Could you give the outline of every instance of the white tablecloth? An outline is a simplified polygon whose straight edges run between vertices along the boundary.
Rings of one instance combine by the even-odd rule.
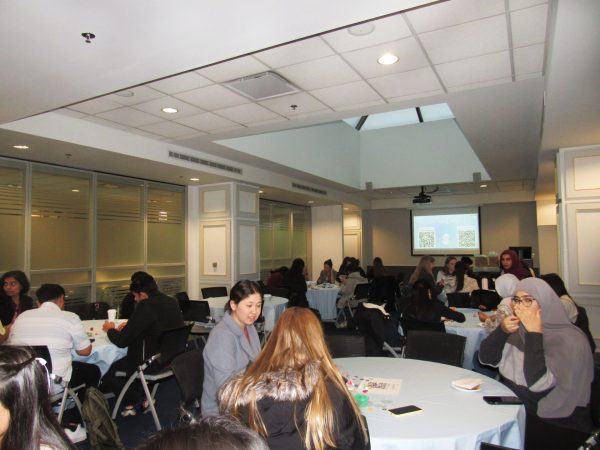
[[[73,360],[98,365],[102,376],[104,376],[112,364],[116,361],[124,357],[127,353],[127,348],[120,348],[110,342],[107,337],[105,332],[101,329],[105,320],[88,320],[83,322],[87,333],[94,342],[92,342],[92,353],[88,356],[80,356],[73,352]]]
[[[361,409],[368,422],[372,450],[402,449],[407,450],[478,450],[482,441],[517,449],[523,448],[525,425],[525,411],[523,406],[505,405],[489,405],[482,400],[483,395],[514,395],[509,389],[497,381],[461,368],[423,361],[392,358],[342,358],[334,360],[343,375],[401,379],[402,383],[399,395],[379,395],[369,394],[369,404]],[[451,381],[465,377],[475,377],[484,379],[480,392],[461,392],[450,386]],[[393,416],[384,409],[415,405],[423,410],[419,413],[403,416]]]
[[[288,301],[286,298],[278,297],[271,297],[271,300],[265,300],[263,306],[263,310],[262,312],[265,319],[265,331],[272,331],[275,324],[285,309]],[[206,299],[209,304],[211,315],[217,322],[221,320],[225,313],[224,307],[229,300],[229,297],[215,297]]]
[[[447,332],[464,336],[466,340],[463,363],[463,367],[467,369],[473,369],[473,364],[472,363],[474,354],[479,348],[482,341],[488,334],[488,330],[478,324],[482,323],[479,321],[477,309],[463,308],[457,308],[458,311],[464,314],[466,319],[464,323],[452,322],[447,322],[445,326]]]
[[[336,303],[337,296],[340,289],[337,287],[331,287],[325,288],[317,286],[317,287],[308,289],[306,295],[310,307],[316,309],[320,312],[322,320],[335,320],[337,316]]]

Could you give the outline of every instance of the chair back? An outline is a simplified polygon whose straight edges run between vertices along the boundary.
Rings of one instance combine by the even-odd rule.
[[[418,330],[414,330],[408,333],[405,354],[405,358],[428,361],[462,367],[466,338],[463,336],[452,334]]]
[[[208,318],[211,314],[209,304],[207,301],[189,301],[189,304],[187,305],[187,309],[183,316],[185,321],[202,322],[208,322]]]
[[[215,287],[201,288],[202,296],[204,299],[208,298],[219,297],[223,297],[228,295],[227,287],[223,286],[218,286],[220,287]]]
[[[183,315],[185,316],[189,307],[190,300],[188,295],[187,292],[183,291],[184,292],[179,292],[175,294],[175,298],[178,302],[178,303]]]
[[[489,443],[482,442],[480,445],[480,450],[516,450],[511,447],[507,447]]]
[[[362,357],[366,356],[365,338],[362,334],[352,333],[337,333],[324,336],[328,348],[333,358],[352,357]]]
[[[159,365],[164,366],[168,365],[175,357],[185,351],[188,337],[193,326],[193,322],[180,327],[168,330],[163,330],[160,339],[160,352]]]
[[[88,314],[88,304],[86,303],[76,303],[74,304],[65,304],[64,310],[70,312],[77,314],[81,320],[89,320],[85,318]]]
[[[380,304],[384,303],[389,304],[395,304],[395,276],[382,276],[380,277],[376,277],[370,282],[369,297],[370,301]]]
[[[280,297],[285,298],[289,300],[290,298],[290,292],[288,288],[280,287],[267,287],[263,289],[264,294],[269,294],[275,297]]]
[[[48,371],[48,373],[52,373],[52,361],[51,356],[49,350],[47,346],[39,345],[35,345],[37,346],[30,346],[31,350],[32,349],[35,356],[44,359],[46,362],[46,368]]]
[[[171,363],[171,368],[173,371],[182,396],[182,406],[187,409],[191,407],[195,401],[200,402],[203,386],[204,369],[203,352],[203,348],[199,348],[179,354]]]
[[[586,309],[583,307],[578,305],[576,306],[578,313],[578,315],[574,325],[581,329],[584,333],[588,339],[589,343],[593,353],[594,353],[596,349],[596,345],[593,337],[590,330],[589,325],[589,321]]]
[[[428,331],[446,333],[444,322],[429,322],[410,319],[402,317],[400,320],[401,326],[405,337],[412,331],[418,330],[423,331]]]
[[[355,300],[367,300],[369,297],[369,291],[370,287],[369,283],[360,283],[355,286],[354,292],[354,296]]]
[[[497,307],[501,300],[500,296],[494,291],[488,290],[479,289],[471,292],[471,308],[479,308],[482,306],[488,311],[497,308]]]
[[[448,305],[449,307],[464,308],[470,308],[471,304],[470,293],[447,293]]]
[[[87,304],[87,309],[86,318],[81,320],[95,320],[108,319],[108,310],[110,309],[110,305],[106,302],[95,302],[93,303]]]

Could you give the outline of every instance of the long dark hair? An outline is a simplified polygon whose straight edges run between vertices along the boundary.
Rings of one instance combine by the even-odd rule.
[[[303,273],[303,270],[305,266],[305,264],[304,260],[300,258],[295,258],[297,259],[294,259],[290,268],[288,272],[290,276],[301,274]]]
[[[560,297],[564,295],[571,297],[566,288],[563,281],[559,275],[555,273],[545,274],[539,277],[551,286],[550,287],[554,290],[556,294]]]
[[[432,297],[432,287],[429,281],[425,279],[420,279],[413,283],[410,301],[403,313],[404,317],[409,319],[423,321],[431,321],[432,319],[435,306],[435,301]]]
[[[35,357],[30,348],[4,345],[0,347],[0,402],[10,413],[10,423],[1,445],[0,450],[39,450],[41,444],[45,444],[56,450],[75,450],[73,446],[58,423],[50,407],[48,392],[48,378],[46,368]]]
[[[454,274],[456,278],[456,287],[455,292],[459,292],[463,290],[465,280],[465,276],[468,268],[467,267],[462,261],[456,262]]]
[[[442,273],[446,275],[451,275],[451,274],[448,270],[448,265],[452,260],[456,260],[458,259],[454,256],[447,256],[445,260],[444,265],[441,270],[442,270]]]
[[[232,311],[231,302],[232,300],[235,304],[239,304],[243,300],[253,294],[259,294],[263,299],[263,294],[262,290],[260,286],[257,282],[249,280],[240,280],[231,288],[229,301],[226,303],[225,308],[226,311]]]
[[[30,283],[26,275],[23,271],[19,270],[7,271],[9,272],[4,273],[0,279],[0,288],[3,288],[4,283],[7,278],[14,278],[18,281],[21,286],[20,294],[22,295],[27,294],[30,288]]]

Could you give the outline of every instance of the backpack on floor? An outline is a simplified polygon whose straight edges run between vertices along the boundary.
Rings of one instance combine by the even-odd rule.
[[[126,450],[120,439],[117,427],[114,421],[112,420],[107,401],[101,391],[93,387],[89,387],[86,391],[85,396],[85,400],[82,407],[82,415],[85,423],[89,443],[92,450]]]

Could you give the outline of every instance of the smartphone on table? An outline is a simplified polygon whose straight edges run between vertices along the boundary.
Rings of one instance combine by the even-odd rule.
[[[489,404],[494,405],[520,405],[524,403],[517,397],[515,396],[483,396],[483,400]]]
[[[422,411],[422,409],[414,405],[407,405],[409,406],[405,406],[391,409],[387,410],[393,415],[397,416],[410,414],[415,413]]]

